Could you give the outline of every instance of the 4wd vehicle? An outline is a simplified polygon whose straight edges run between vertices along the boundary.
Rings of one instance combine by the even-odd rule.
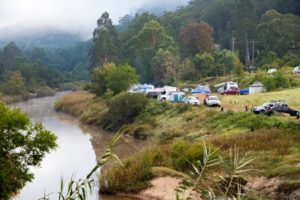
[[[204,104],[208,106],[215,106],[220,107],[221,105],[221,103],[218,97],[216,96],[209,96],[204,100]]]
[[[275,112],[282,113],[286,113],[290,115],[291,116],[297,116],[299,115],[299,111],[289,108],[287,103],[284,101],[280,100],[276,100],[274,101],[273,101],[266,103],[261,106],[255,107],[252,110],[252,112],[256,114],[272,114]]]

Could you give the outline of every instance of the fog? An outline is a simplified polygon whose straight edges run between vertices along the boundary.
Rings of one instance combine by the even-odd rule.
[[[104,11],[108,11],[115,24],[118,23],[119,18],[127,14],[133,14],[139,11],[143,10],[143,11],[159,7],[165,10],[173,10],[178,6],[184,5],[190,0],[107,0],[30,0],[0,0],[0,37],[6,36],[4,35],[33,33],[42,30],[48,30],[46,29],[65,31],[79,34],[83,37],[87,38],[91,36],[92,31],[96,25],[96,21]]]

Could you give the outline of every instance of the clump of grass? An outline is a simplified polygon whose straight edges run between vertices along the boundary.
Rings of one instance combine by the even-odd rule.
[[[268,176],[271,177],[284,177],[292,179],[300,179],[300,168],[299,166],[289,165],[283,165],[285,166],[280,166],[275,168],[268,173]]]
[[[272,128],[291,128],[300,130],[300,123],[287,120],[281,120],[275,117],[271,117],[264,115],[256,115],[252,113],[246,112],[239,112],[235,113],[232,111],[227,111],[229,112],[220,113],[211,118],[209,118],[207,122],[208,124],[207,126],[211,128],[215,129],[215,132],[226,129],[241,128],[246,128],[250,130],[250,131],[254,131],[259,129]]]
[[[168,176],[182,178],[186,179],[191,178],[188,175],[179,171],[177,171],[171,168],[165,167],[152,167],[152,171],[154,176],[157,177],[161,177]]]
[[[130,135],[137,139],[145,140],[146,139],[150,136],[153,136],[153,130],[152,132],[153,127],[151,125],[147,124],[135,124],[131,125],[128,125],[123,128],[122,132],[127,135]]]
[[[83,112],[88,108],[91,103],[91,102],[94,97],[94,95],[84,92],[73,92],[64,96],[57,101],[55,105],[55,109],[59,111],[65,112],[75,116],[80,117]]]
[[[240,135],[214,137],[211,141],[214,145],[219,147],[223,149],[228,149],[232,148],[236,146],[239,150],[241,152],[257,151],[260,152],[273,152],[281,155],[285,155],[290,153],[289,148],[290,148],[300,142],[300,135],[293,131],[285,129],[272,128],[270,129],[263,129],[255,131],[255,132],[239,134]]]
[[[115,194],[121,192],[136,192],[146,188],[150,186],[149,180],[154,177],[151,169],[152,165],[151,161],[148,157],[152,155],[145,153],[140,155],[136,158],[129,158],[124,162],[124,166],[116,165],[111,166],[110,169],[103,173],[100,178],[100,193],[105,194]]]
[[[107,171],[102,174],[100,179],[101,193],[112,194],[119,192],[137,192],[148,187],[150,183],[149,182],[153,177],[161,175],[181,176],[188,177],[179,172],[186,172],[193,169],[191,163],[196,164],[197,160],[202,157],[202,143],[196,142],[193,143],[181,140],[171,145],[161,145],[146,149],[124,161],[124,166],[116,165],[111,166]]]

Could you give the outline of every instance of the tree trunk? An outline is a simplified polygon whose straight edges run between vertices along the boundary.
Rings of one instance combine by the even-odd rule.
[[[250,59],[249,44],[248,38],[248,34],[246,31],[245,36],[245,63],[248,68],[250,65]]]

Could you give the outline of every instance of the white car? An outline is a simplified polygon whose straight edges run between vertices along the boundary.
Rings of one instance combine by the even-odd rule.
[[[294,75],[295,74],[300,73],[300,66],[296,66],[293,70]]]
[[[267,74],[271,75],[272,74],[278,71],[277,69],[273,68],[272,69],[268,69],[267,72]]]
[[[167,94],[161,94],[163,95],[159,95],[157,98],[157,100],[162,101],[170,101],[171,99],[171,95]]]
[[[205,105],[210,106],[215,106],[219,107],[221,106],[221,102],[217,96],[208,96],[205,100]]]
[[[194,96],[187,96],[183,98],[182,101],[183,103],[188,104],[195,105],[199,106],[200,105],[200,101]]]

